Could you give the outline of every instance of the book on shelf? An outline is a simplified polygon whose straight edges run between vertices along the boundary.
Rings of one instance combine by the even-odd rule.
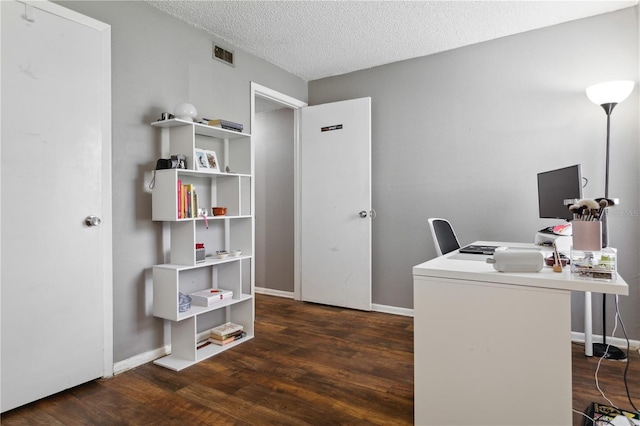
[[[201,341],[197,343],[196,348],[196,349],[200,349],[209,345],[213,343],[208,339],[207,340]]]
[[[204,124],[211,126],[220,127],[224,129],[237,131],[242,133],[243,128],[243,124],[234,122],[228,120],[220,119],[209,119],[203,118]]]
[[[222,341],[227,339],[231,337],[234,337],[243,333],[242,329],[223,335],[213,334],[210,334],[209,339],[210,340]]]
[[[198,216],[198,198],[196,189],[193,184],[181,184],[181,180],[178,180],[178,218],[194,218]]]
[[[182,219],[183,217],[182,195],[182,189],[183,191],[182,182],[179,178],[177,181],[177,199],[178,219]]]
[[[223,340],[221,340],[214,338],[210,337],[209,342],[222,346],[231,343],[244,337],[248,334],[247,333],[242,331],[229,337]]]
[[[192,300],[192,304],[199,306],[204,306],[208,307],[225,300],[231,299],[233,295],[232,291],[221,289],[207,289],[189,294]]]
[[[234,332],[241,331],[243,330],[243,326],[235,323],[228,322],[218,326],[210,330],[210,334],[219,336],[223,336],[228,335]]]
[[[193,197],[193,185],[191,184],[187,184],[187,195],[186,199],[187,205],[187,213],[186,217],[188,218],[192,218],[194,216],[192,215],[193,209],[192,203]]]

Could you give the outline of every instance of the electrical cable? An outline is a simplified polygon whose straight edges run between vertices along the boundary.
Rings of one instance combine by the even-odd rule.
[[[628,356],[630,352],[630,341],[628,337],[624,323],[620,314],[619,305],[619,300],[618,295],[615,295],[616,317],[619,318],[623,333],[626,340],[627,346],[627,362],[624,370],[623,379],[625,386],[627,397],[631,406],[636,413],[640,416],[640,411],[634,404],[631,397],[627,379],[630,360]]]
[[[598,390],[604,399],[613,407],[617,409],[621,409],[616,406],[613,402],[608,399],[599,385],[598,374],[602,360],[606,358],[611,344],[607,344],[605,350],[603,354],[599,359],[597,365],[594,377],[596,386]],[[612,333],[612,337],[615,336],[615,332],[617,328],[618,324],[618,315],[615,316],[614,327]]]
[[[589,416],[585,413],[579,411],[575,409],[572,409],[572,411],[581,415],[585,417],[593,422],[593,425],[596,425],[596,422],[600,423],[601,422],[606,422],[606,423],[611,425],[616,426],[616,425],[609,421],[603,418],[599,419],[596,420],[596,419]]]

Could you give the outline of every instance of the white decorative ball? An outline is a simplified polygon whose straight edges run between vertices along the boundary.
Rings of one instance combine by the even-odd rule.
[[[197,116],[197,109],[192,104],[186,103],[179,103],[174,109],[174,115],[176,118],[188,121],[194,121]]]

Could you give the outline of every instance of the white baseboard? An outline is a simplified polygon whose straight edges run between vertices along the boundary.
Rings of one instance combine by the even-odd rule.
[[[627,346],[627,342],[626,339],[616,337],[612,337],[608,336],[606,342],[621,349],[626,350]],[[585,343],[585,334],[582,332],[572,332],[571,337],[572,341],[578,343]],[[635,350],[640,349],[640,340],[629,340],[630,350]],[[593,343],[602,343],[602,336],[593,334]]]
[[[372,304],[372,311],[380,312],[385,313],[404,316],[413,317],[414,315],[413,309],[397,307],[385,305],[376,304]]]
[[[294,293],[292,292],[285,291],[272,289],[261,287],[255,287],[255,293],[268,295],[286,298],[294,299]]]
[[[140,354],[116,363],[114,363],[114,367],[113,371],[114,375],[116,375],[150,362],[169,354],[170,352],[170,345],[165,345],[167,346],[150,351]]]
[[[407,316],[413,317],[413,309],[403,308],[391,306],[375,304],[372,304],[372,311],[380,312],[398,315]],[[255,293],[287,298],[294,299],[294,293],[292,292],[277,290],[261,287],[255,287]]]

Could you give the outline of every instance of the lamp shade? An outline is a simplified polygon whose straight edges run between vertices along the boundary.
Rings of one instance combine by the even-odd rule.
[[[612,81],[596,84],[591,86],[586,89],[586,93],[589,99],[596,105],[601,105],[613,103],[616,104],[625,100],[632,92],[634,85],[634,81]]]
[[[179,103],[174,109],[174,113],[175,117],[187,121],[194,121],[197,116],[197,109],[192,104],[186,103]]]

